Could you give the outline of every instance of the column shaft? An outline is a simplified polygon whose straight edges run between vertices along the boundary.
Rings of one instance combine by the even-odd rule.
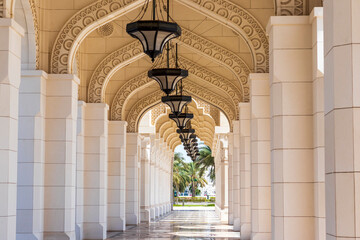
[[[108,226],[109,231],[126,231],[126,209],[125,207],[126,193],[126,132],[127,122],[123,121],[109,121],[108,142],[108,206],[107,208],[108,212],[107,216]]]
[[[271,240],[271,170],[270,131],[270,97],[269,74],[250,74],[249,79],[251,86],[251,158],[251,204],[252,210],[251,214],[252,224],[252,235],[251,239],[258,240]]]
[[[359,24],[360,2],[348,0],[341,1],[328,0],[324,2],[325,62],[325,79],[324,83],[325,95],[325,168],[326,174],[325,178],[326,192],[326,239],[358,239],[360,235],[360,147],[359,129],[360,113],[360,74],[359,70],[360,46]]]
[[[0,159],[0,195],[2,199],[2,203],[0,206],[0,239],[7,239],[12,240],[16,238],[16,195],[17,173],[18,128],[18,106],[21,65],[21,38],[24,34],[23,29],[12,19],[0,18],[0,40],[1,38],[0,55],[1,62],[0,71]]]

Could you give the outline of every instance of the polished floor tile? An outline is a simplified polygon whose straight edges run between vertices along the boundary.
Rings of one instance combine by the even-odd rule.
[[[240,233],[232,231],[232,226],[221,224],[214,210],[198,211],[200,210],[192,210],[174,211],[165,217],[156,222],[148,224],[141,224],[137,226],[131,227],[126,231],[121,233],[108,233],[108,239],[114,240],[127,239],[162,239],[160,240],[169,239],[204,239],[208,240],[213,239],[240,239]]]

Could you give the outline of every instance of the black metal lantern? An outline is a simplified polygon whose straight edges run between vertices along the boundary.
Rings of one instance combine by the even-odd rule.
[[[152,20],[145,21],[141,20],[127,24],[126,28],[126,32],[131,36],[139,40],[143,47],[145,55],[146,54],[150,57],[153,62],[156,57],[162,52],[165,45],[168,41],[181,35],[181,28],[175,23],[169,22],[169,2],[167,5],[167,21],[161,21],[155,19],[156,13],[156,2],[157,1],[153,0],[153,15]]]
[[[177,68],[161,68],[159,69],[153,69],[149,71],[148,72],[148,77],[151,78],[155,80],[159,83],[161,89],[164,93],[168,95],[175,90],[176,85],[179,81],[188,76],[188,71],[186,70],[181,69]]]
[[[181,138],[185,139],[183,140],[186,141],[187,141],[195,131],[194,129],[181,129],[183,130],[177,129],[177,133],[180,134]]]
[[[178,116],[182,111],[186,104],[190,103],[192,100],[191,96],[175,95],[171,96],[163,96],[162,98],[162,102],[168,105],[170,108],[173,114],[174,114]]]
[[[194,117],[193,114],[189,113],[182,113],[178,115],[178,116],[174,114],[169,114],[169,118],[173,120],[177,125],[178,128],[181,129],[185,128],[186,124]]]

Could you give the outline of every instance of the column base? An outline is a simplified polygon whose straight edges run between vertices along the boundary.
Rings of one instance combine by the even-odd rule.
[[[234,214],[230,213],[228,215],[228,223],[229,225],[233,225],[234,223],[233,215]]]
[[[247,223],[243,224],[242,223],[240,231],[241,235],[241,239],[244,240],[250,240],[251,238],[251,224]]]
[[[42,237],[42,233],[36,234],[21,234],[17,233],[16,236],[16,240],[39,240],[43,239]]]
[[[271,233],[256,233],[252,235],[251,240],[271,240]]]
[[[46,233],[45,231],[43,240],[55,240],[53,239],[60,240],[74,240],[76,239],[75,234],[75,232],[71,232],[57,233]]]
[[[155,220],[156,219],[155,208],[151,208],[150,211],[150,218],[151,220]]]
[[[160,215],[160,208],[159,207],[155,207],[155,218],[158,218]]]
[[[126,223],[125,219],[121,218],[108,218],[107,222],[108,226],[108,231],[125,231],[126,229]]]
[[[235,218],[233,221],[233,229],[234,231],[238,231],[238,233],[241,229],[241,222],[240,218]]]
[[[138,216],[134,214],[126,214],[126,225],[138,225]]]
[[[150,209],[141,209],[140,218],[141,222],[149,223],[151,219],[150,214],[151,216]]]
[[[83,235],[84,239],[94,239],[98,240],[102,239],[106,239],[106,234],[107,230],[105,226],[103,224],[95,223],[84,223],[83,226]]]
[[[81,224],[77,224],[76,223],[75,228],[76,239],[83,239],[83,225]]]

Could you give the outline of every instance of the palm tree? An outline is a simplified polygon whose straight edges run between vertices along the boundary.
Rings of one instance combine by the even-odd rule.
[[[186,170],[187,168],[186,164],[187,165],[184,161],[184,159],[180,153],[175,153],[174,159],[173,172],[173,185],[174,191],[175,189],[177,193],[184,192],[186,188],[190,182],[190,179]]]
[[[191,162],[187,164],[187,168],[186,170],[190,178],[190,187],[192,191],[192,196],[195,197],[196,195],[196,190],[200,185],[200,187],[204,187],[207,183],[206,179],[204,179],[202,173],[201,175],[201,170],[197,165],[196,163],[192,162]]]
[[[197,158],[196,163],[201,170],[201,173],[199,174],[203,175],[205,171],[210,167],[208,176],[211,180],[211,181],[215,183],[215,166],[214,157],[212,156],[212,152],[210,147],[206,146],[202,147],[201,147],[199,152],[200,154],[201,155]]]

